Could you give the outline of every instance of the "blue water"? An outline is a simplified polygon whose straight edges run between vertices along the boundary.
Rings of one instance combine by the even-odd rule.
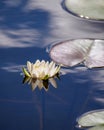
[[[42,59],[50,61],[49,53],[46,52],[46,48],[52,44],[61,41],[69,39],[78,38],[96,38],[103,39],[104,33],[104,23],[83,20],[72,15],[65,11],[62,7],[60,0],[54,0],[50,1],[44,0],[14,0],[9,0],[7,1],[0,1],[0,65],[0,118],[0,130],[65,130],[79,130],[76,127],[77,124],[76,119],[82,114],[91,110],[100,109],[104,108],[104,69],[94,69],[90,70],[85,68],[82,66],[68,69],[69,73],[61,76],[59,81],[58,79],[57,82],[58,86],[56,90],[52,85],[49,86],[49,90],[47,92],[43,89],[40,91],[37,87],[35,91],[32,91],[28,84],[22,84],[23,77],[21,74],[22,71],[21,68],[26,65],[27,60],[34,62],[38,59],[42,60]]]

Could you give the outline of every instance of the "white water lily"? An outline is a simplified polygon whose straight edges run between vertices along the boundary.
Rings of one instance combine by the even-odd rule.
[[[57,84],[55,80],[56,77],[59,78],[58,75],[59,77],[60,66],[57,66],[53,61],[49,62],[47,61],[46,63],[43,59],[42,61],[38,60],[34,63],[34,64],[29,61],[27,61],[27,68],[23,68],[23,72],[25,76],[23,80],[23,83],[29,83],[31,86],[32,90],[35,90],[37,86],[40,90],[43,88],[47,91],[49,87],[49,83],[50,84],[54,87],[57,88]]]
[[[46,80],[55,76],[59,73],[60,69],[60,66],[56,66],[56,65],[52,60],[49,64],[48,60],[46,63],[43,59],[42,61],[38,60],[34,63],[34,64],[29,61],[27,61],[27,71],[24,67],[23,69],[23,73],[24,71],[25,76],[41,80]]]

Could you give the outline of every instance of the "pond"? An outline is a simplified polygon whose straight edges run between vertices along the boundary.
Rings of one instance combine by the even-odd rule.
[[[62,68],[62,75],[60,75],[60,79],[56,79],[57,84],[57,88],[55,88],[50,84],[47,92],[43,87],[40,91],[38,86],[33,92],[29,83],[23,84],[23,80],[22,67],[26,66],[27,61],[34,62],[38,59],[40,60],[51,61],[49,53],[49,49],[51,45],[58,43],[62,41],[74,39],[85,38],[104,39],[104,21],[99,21],[82,19],[71,14],[64,9],[63,5],[61,0],[6,0],[0,2],[0,61],[1,59],[0,70],[1,75],[0,82],[0,129],[3,130],[61,130],[79,130],[77,120],[82,114],[95,110],[104,109],[104,68],[97,68],[89,69],[82,65],[75,66],[67,68]]]

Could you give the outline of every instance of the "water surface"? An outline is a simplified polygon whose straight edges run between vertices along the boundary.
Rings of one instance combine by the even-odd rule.
[[[104,23],[95,22],[83,20],[72,15],[65,11],[62,6],[62,1],[58,0],[46,1],[48,0],[20,0],[8,0],[0,2],[0,61],[1,59],[0,70],[1,75],[0,82],[0,130],[29,130],[64,130],[62,129],[71,130],[79,130],[75,127],[76,125],[76,118],[85,112],[92,110],[104,108],[104,73],[104,69],[95,69],[89,70],[82,66],[75,67],[69,69],[67,74],[60,77],[62,79],[57,80],[58,88],[56,89],[50,85],[48,92],[42,90],[41,92],[38,88],[32,92],[30,86],[27,84],[23,85],[22,82],[23,76],[21,76],[21,69],[26,63],[29,59],[32,63],[33,62],[38,59],[50,60],[49,54],[46,52],[46,48],[50,45],[57,42],[69,39],[86,38],[94,38],[103,39],[104,33]]]

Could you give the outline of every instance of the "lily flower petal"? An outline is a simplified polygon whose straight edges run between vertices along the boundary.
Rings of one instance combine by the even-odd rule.
[[[32,72],[32,68],[30,67],[32,67],[31,62],[27,61],[27,68],[30,74]]]

